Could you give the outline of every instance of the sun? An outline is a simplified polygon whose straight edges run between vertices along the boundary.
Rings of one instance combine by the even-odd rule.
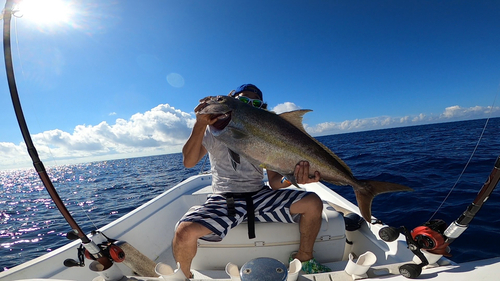
[[[70,1],[56,0],[21,0],[18,5],[18,9],[23,18],[25,18],[35,22],[39,24],[51,24],[64,23],[70,21],[73,12]]]

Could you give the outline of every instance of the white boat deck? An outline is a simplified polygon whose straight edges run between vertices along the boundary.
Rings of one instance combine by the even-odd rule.
[[[298,280],[331,281],[354,280],[344,271],[350,252],[357,256],[369,251],[375,254],[377,261],[367,272],[368,280],[408,280],[399,274],[398,267],[403,264],[411,262],[413,255],[407,248],[405,240],[402,236],[394,242],[387,243],[378,238],[378,231],[384,226],[364,223],[357,231],[345,231],[343,217],[338,211],[345,213],[359,211],[357,207],[320,183],[303,186],[308,190],[316,192],[324,201],[324,218],[315,249],[315,257],[334,271],[330,273],[307,275],[299,275]],[[109,237],[129,243],[150,259],[149,264],[165,263],[175,268],[175,263],[171,251],[171,242],[173,238],[175,224],[191,206],[203,204],[210,191],[211,175],[200,175],[188,179],[180,184],[114,222],[100,229]],[[256,257],[273,257],[288,265],[288,255],[298,248],[298,224],[257,223],[256,228],[257,239],[248,240],[246,225],[242,224],[229,232],[228,236],[221,242],[201,242],[192,269],[196,280],[231,280],[223,268],[230,262],[241,268],[244,263]],[[76,249],[80,243],[76,241],[46,255],[4,272],[0,273],[0,281],[15,280],[104,280],[96,273],[85,268],[66,268],[61,264],[66,258],[76,258]],[[437,262],[441,265],[433,268],[425,268],[419,279],[428,280],[493,280],[500,275],[500,257],[456,265],[443,258]],[[127,277],[121,280],[150,280],[165,281],[156,275],[151,267],[149,277],[136,276],[131,269],[122,263],[117,265]],[[87,267],[90,262],[86,260]]]

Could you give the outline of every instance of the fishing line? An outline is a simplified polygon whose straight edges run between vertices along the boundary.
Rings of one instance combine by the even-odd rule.
[[[10,94],[16,118],[26,146],[29,155],[32,160],[32,164],[36,171],[46,190],[49,194],[53,202],[72,230],[70,232],[75,239],[79,239],[88,252],[102,265],[104,270],[110,268],[113,264],[112,258],[108,255],[85,234],[68,210],[56,190],[46,170],[44,165],[39,156],[30,134],[20,100],[16,83],[14,67],[12,56],[11,37],[11,22],[15,0],[6,0],[5,7],[3,13],[3,50],[6,74]],[[77,262],[71,261],[69,263],[79,265]]]
[[[21,74],[21,76],[25,82],[29,80],[26,78],[26,74],[24,70],[24,66],[23,61],[20,50],[19,38],[18,27],[18,19],[23,17],[23,14],[17,13],[20,11],[13,11],[12,15],[14,19],[14,24],[15,44],[18,58]],[[34,122],[35,120],[38,127],[39,128],[41,128],[40,121],[40,117],[39,119],[37,112],[39,111],[34,109],[32,104],[28,103],[32,110],[30,111],[34,116]],[[47,147],[48,153],[49,153],[51,157],[51,161],[53,161],[55,166],[59,166],[53,153],[52,154],[52,150],[48,145]],[[41,133],[46,142],[50,143],[43,132]]]
[[[27,81],[26,76],[24,69],[23,58],[22,60],[20,49],[18,29],[18,23],[17,19],[23,17],[23,14],[18,14],[14,12],[12,15],[14,18],[14,27],[15,41],[16,49],[20,67],[21,75],[25,81]],[[93,226],[95,230],[99,229],[91,218],[88,213],[92,209],[86,209],[84,206],[85,201],[80,203],[78,200],[75,200],[76,205],[80,206],[80,211],[86,216],[88,220]],[[55,157],[51,148],[47,147],[49,153],[52,161],[53,161],[55,166],[59,166],[59,165]],[[66,181],[64,183],[61,187],[65,186],[69,189],[70,193],[75,194],[74,187]],[[37,124],[39,128],[41,128],[40,124],[40,120],[37,114],[37,110],[32,110],[35,114],[35,119]],[[42,132],[43,138],[48,142],[46,135]],[[48,169],[50,172],[51,168]],[[79,204],[84,203],[81,205]]]
[[[91,218],[88,213],[90,212],[92,208],[88,209],[88,210],[84,207],[86,200],[85,196],[83,196],[83,203],[82,201],[80,206],[80,204],[77,199],[77,198],[74,199],[76,203],[80,208],[80,209],[87,218],[90,223],[91,223],[95,230],[99,229]],[[70,193],[75,194],[79,192],[75,191],[76,185],[76,178],[75,176],[74,184],[72,184],[68,183],[65,179],[65,184],[68,188],[69,186]],[[72,174],[76,176],[77,172],[76,174],[74,171],[80,169],[77,165],[68,165],[69,167],[74,168],[76,169],[72,170]],[[96,185],[94,182],[94,186],[96,187]],[[79,185],[77,185],[77,186],[81,186]]]
[[[458,184],[469,165],[472,159],[476,152],[485,132],[490,119],[491,119],[498,94],[499,89],[496,94],[495,96],[489,112],[489,116],[487,118],[484,126],[477,142],[468,160],[455,183],[454,184],[444,199],[436,210],[432,215],[428,221],[431,221],[438,212],[442,207],[447,200]]]
[[[23,17],[23,15],[20,15],[14,12],[12,15],[14,18],[14,27],[15,41],[16,49],[20,67],[21,75],[24,81],[27,81],[26,76],[24,69],[23,58],[22,60],[20,49],[18,29],[18,23],[17,19]],[[77,201],[75,201],[80,208],[80,209],[91,223],[97,231],[98,228],[88,214],[89,210],[88,210],[82,205]],[[55,166],[59,166],[59,165],[50,147],[47,147],[48,151]],[[40,124],[40,120],[37,114],[37,110],[31,110],[31,112],[34,112],[36,122],[39,128],[41,128]],[[64,180],[64,184],[60,187],[64,186],[69,187],[69,191],[74,195],[74,188],[65,181]],[[48,143],[48,140],[43,132],[42,135]],[[51,167],[47,170],[51,171]]]
[[[21,59],[21,55],[19,45],[19,39],[17,25],[17,18],[23,17],[21,16],[16,16],[14,12],[13,16],[15,17],[14,23],[14,27],[15,39],[17,53],[20,65],[21,73],[25,81],[26,79],[23,64],[22,60]]]
[[[85,206],[85,202],[92,200],[92,197],[72,196],[67,200],[70,200],[72,204],[76,204],[79,208],[75,208],[73,211],[77,213],[83,213],[87,220],[96,231],[98,228],[96,221],[91,218],[89,214],[93,209],[92,205],[88,204],[88,210]],[[25,70],[24,71],[23,57],[20,51],[20,45],[18,27],[18,19],[23,17],[23,14],[18,11],[13,11],[11,14],[14,20],[15,45],[20,68],[21,76],[24,81],[28,81]],[[72,184],[73,183],[77,184],[77,179],[67,182],[72,179],[65,176],[60,177],[65,180],[63,182],[59,181],[57,183],[58,188],[67,190],[68,194],[77,194],[78,192],[77,187]],[[62,167],[58,162],[50,146],[46,146],[48,157],[54,166],[52,167],[48,167],[47,172],[53,175],[62,172],[56,167]],[[27,103],[33,109],[30,111],[34,116],[34,121],[38,128],[42,128],[38,112],[38,110],[34,109],[32,103]],[[116,214],[111,211],[102,221],[106,224],[108,223],[110,217]],[[50,144],[49,140],[43,131],[41,134],[44,140]],[[97,192],[99,189],[99,185],[93,182],[93,187]],[[70,165],[67,167],[78,169],[78,166],[74,165]],[[78,174],[73,171],[74,175]],[[3,17],[3,12],[0,16]]]

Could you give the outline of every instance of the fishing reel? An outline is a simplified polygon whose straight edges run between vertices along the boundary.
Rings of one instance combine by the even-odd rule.
[[[421,264],[415,264],[411,263],[402,265],[399,269],[400,274],[408,278],[417,278],[421,273],[423,267],[429,264],[429,262],[427,258],[421,250],[424,250],[432,254],[439,255],[450,256],[449,254],[448,243],[445,242],[446,238],[443,234],[447,227],[446,223],[442,220],[432,220],[421,225],[409,231],[406,227],[402,226],[398,228],[392,227],[385,227],[379,230],[379,236],[383,241],[390,242],[395,241],[401,232],[405,236],[408,247],[420,260]]]
[[[110,260],[119,263],[125,261],[125,254],[123,250],[117,245],[118,240],[111,239],[106,236],[101,232],[98,233],[106,238],[106,241],[97,245],[101,250],[104,256],[105,256]],[[78,261],[71,259],[66,259],[63,264],[67,267],[73,267],[77,266],[82,267],[85,265],[84,261],[84,257],[90,260],[96,260],[96,258],[91,255],[89,251],[81,244],[79,248],[77,249],[78,253]],[[67,234],[67,238],[71,240],[76,240],[80,238],[72,231]],[[92,234],[93,236],[99,232],[93,231]]]

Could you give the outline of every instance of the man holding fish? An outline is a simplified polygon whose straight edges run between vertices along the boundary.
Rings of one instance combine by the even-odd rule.
[[[293,223],[296,221],[296,216],[300,216],[299,226],[300,232],[300,246],[298,252],[292,254],[303,263],[303,270],[307,273],[317,273],[330,271],[330,269],[318,263],[313,257],[313,246],[321,225],[323,204],[320,198],[314,193],[293,189],[281,189],[292,185],[282,174],[267,169],[270,187],[263,185],[263,165],[251,161],[230,148],[214,136],[217,132],[224,129],[231,121],[231,113],[215,114],[202,114],[201,111],[208,106],[209,97],[201,100],[199,105],[195,108],[196,116],[196,121],[191,134],[183,149],[184,165],[188,167],[193,167],[209,152],[212,174],[212,185],[214,192],[203,206],[187,213],[180,221],[177,227],[173,243],[173,251],[176,261],[180,263],[181,269],[187,277],[191,277],[190,268],[191,262],[197,252],[197,240],[219,241],[223,239],[227,232],[245,219],[249,221],[249,238],[254,238],[253,221],[263,221]],[[264,113],[267,105],[263,101],[262,93],[255,85],[245,84],[232,91],[229,96]],[[310,174],[309,161],[297,161],[293,168],[292,177],[295,184],[304,184],[321,180],[319,171]],[[258,151],[259,147],[256,142],[254,149]],[[242,134],[240,141],[245,141]]]
[[[245,83],[228,96],[215,96],[203,98],[195,109],[196,121],[191,134],[183,149],[184,163],[185,167],[194,167],[208,151],[212,168],[212,185],[214,193],[203,206],[188,213],[180,220],[173,242],[174,255],[186,276],[190,275],[189,268],[197,249],[197,238],[218,242],[226,235],[228,230],[248,217],[249,237],[254,238],[253,221],[275,221],[293,223],[296,215],[300,216],[299,226],[300,232],[300,247],[294,257],[302,261],[302,270],[306,273],[328,272],[328,268],[316,262],[313,256],[314,241],[321,225],[322,202],[316,194],[293,189],[282,189],[292,184],[296,186],[321,180],[340,186],[350,185],[354,190],[361,215],[367,222],[371,222],[371,206],[373,198],[378,194],[397,191],[410,191],[411,188],[395,183],[356,179],[347,165],[329,149],[308,134],[302,124],[302,116],[311,110],[298,110],[277,114],[266,110],[262,98],[262,92],[254,85]],[[263,168],[267,169],[270,188],[262,185]]]

